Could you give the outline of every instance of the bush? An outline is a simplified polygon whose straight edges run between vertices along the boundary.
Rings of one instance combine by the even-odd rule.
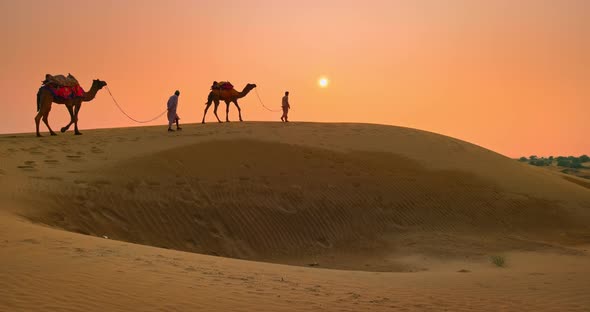
[[[521,157],[520,156],[519,161],[523,162],[527,162],[529,160],[525,157]]]
[[[566,159],[558,160],[557,165],[561,167],[572,168],[583,168],[583,166],[579,159],[575,158],[573,160],[571,159]]]
[[[583,155],[579,157],[579,160],[583,163],[588,162],[590,161],[590,157],[587,155]]]
[[[528,163],[535,166],[547,166],[551,163],[548,162],[544,159],[536,159],[538,160],[533,160]]]
[[[571,161],[570,166],[570,168],[581,168],[583,167],[581,161],[578,159],[574,159],[576,160]]]
[[[491,262],[497,266],[498,267],[504,267],[505,265],[505,258],[502,256],[491,256],[490,258]]]

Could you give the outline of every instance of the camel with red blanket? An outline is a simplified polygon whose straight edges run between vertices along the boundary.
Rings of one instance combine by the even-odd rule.
[[[51,135],[57,135],[51,128],[48,123],[48,116],[53,103],[66,105],[71,117],[70,123],[61,129],[62,133],[67,131],[73,123],[75,126],[75,135],[80,135],[78,128],[78,114],[80,110],[82,102],[88,102],[94,99],[98,91],[107,85],[107,83],[97,79],[93,80],[92,86],[88,92],[84,92],[75,79],[68,81],[64,81],[49,79],[53,76],[47,75],[43,84],[39,89],[37,95],[37,114],[35,118],[36,128],[36,135],[40,138],[39,126],[41,118],[49,130]]]

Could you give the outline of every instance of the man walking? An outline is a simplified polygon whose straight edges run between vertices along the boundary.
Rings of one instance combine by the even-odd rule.
[[[281,121],[285,122],[289,122],[288,119],[288,112],[290,108],[290,105],[288,100],[289,92],[287,91],[286,90],[285,95],[282,99],[282,106],[283,114],[281,118]]]
[[[172,129],[172,126],[175,122],[177,130],[182,130],[182,129],[179,125],[179,117],[177,114],[178,98],[180,94],[180,93],[177,89],[174,94],[169,99],[167,103],[167,108],[168,112],[167,115],[169,123],[168,132],[172,132],[176,131]]]

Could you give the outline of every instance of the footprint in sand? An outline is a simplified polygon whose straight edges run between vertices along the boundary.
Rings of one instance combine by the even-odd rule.
[[[63,178],[62,177],[52,176],[48,176],[50,177],[46,177],[45,180],[54,181],[63,181]]]
[[[31,238],[27,239],[25,239],[21,241],[21,242],[33,244],[40,244],[40,242],[38,240]]]
[[[83,161],[82,156],[78,155],[66,155],[66,156],[68,160],[77,161]]]
[[[28,171],[32,171],[36,170],[35,165],[36,167],[35,161],[26,161],[25,160],[24,165],[17,166],[17,168]]]
[[[50,164],[58,164],[59,162],[59,160],[49,159],[48,160],[44,160],[45,163]]]
[[[107,186],[112,184],[110,181],[102,179],[97,179],[99,180],[95,180],[89,183],[89,186],[100,188],[101,187]]]
[[[75,184],[79,187],[84,188],[88,188],[88,182],[84,180],[74,180],[74,184]]]
[[[105,152],[101,149],[95,146],[94,146],[91,148],[91,152],[95,154],[100,154]]]

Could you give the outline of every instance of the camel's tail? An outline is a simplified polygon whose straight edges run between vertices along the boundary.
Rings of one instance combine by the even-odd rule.
[[[207,103],[206,101],[205,105],[208,105],[212,103],[213,99],[213,92],[210,92],[208,96]]]

